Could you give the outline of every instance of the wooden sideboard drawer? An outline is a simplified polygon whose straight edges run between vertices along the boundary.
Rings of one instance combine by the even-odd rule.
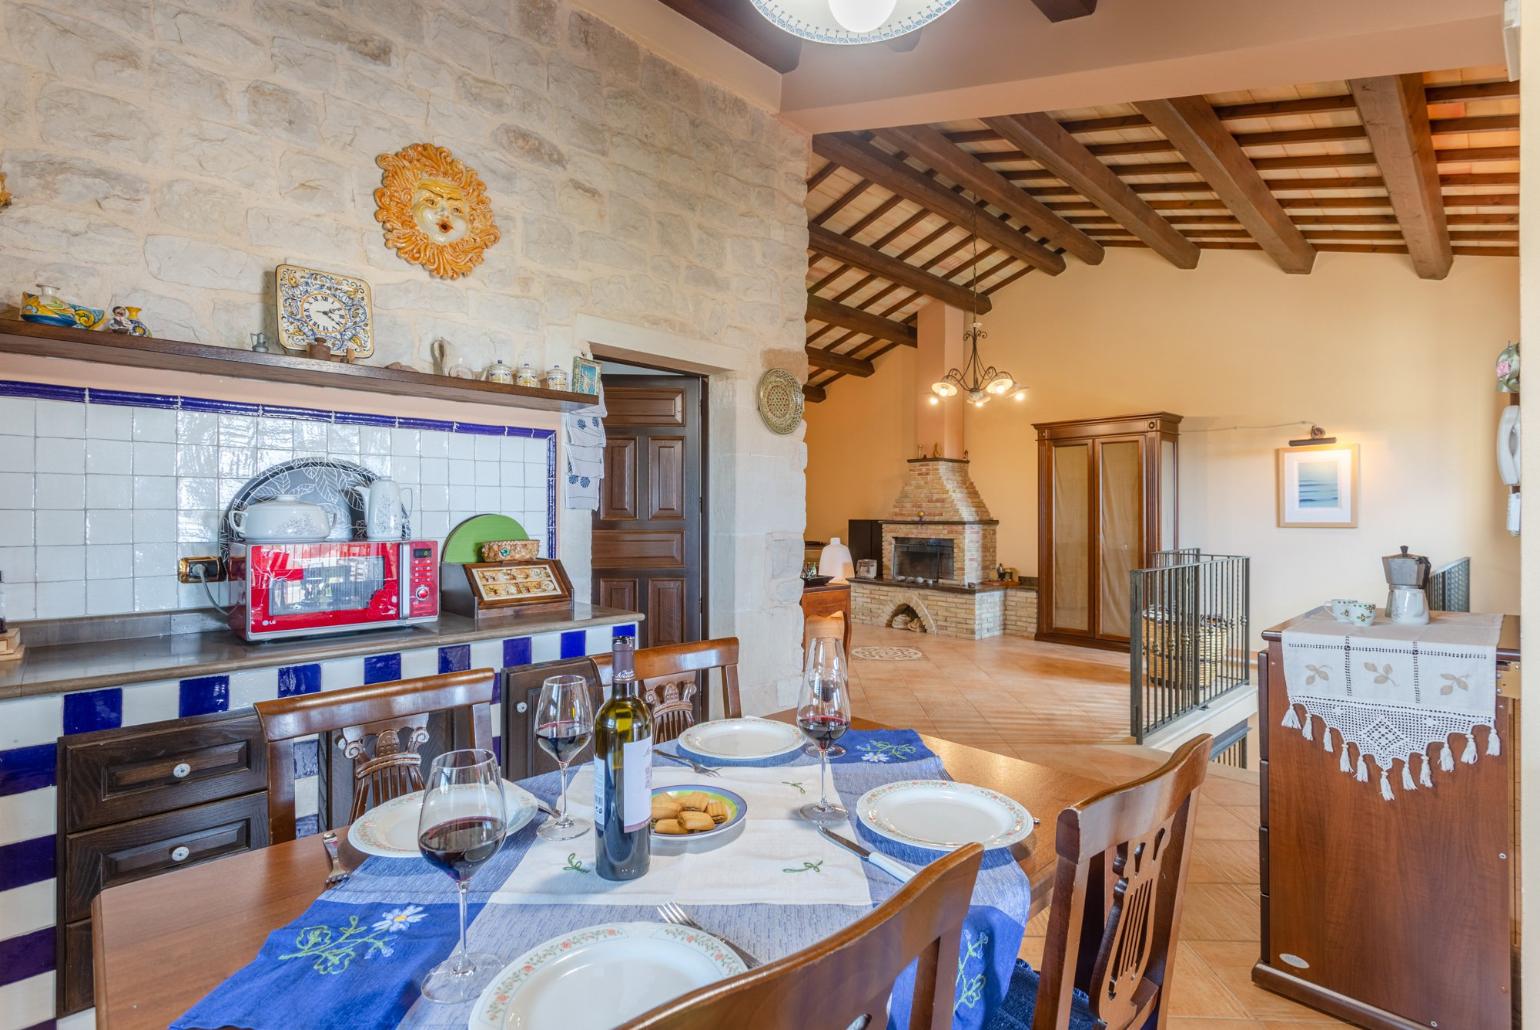
[[[122,824],[70,835],[67,846],[62,919],[69,921],[89,918],[91,899],[103,889],[228,855],[268,845],[267,800],[265,791],[134,820]]]
[[[260,725],[254,710],[170,721],[166,723],[62,738],[60,746],[61,828],[67,834],[265,789],[266,755]]]

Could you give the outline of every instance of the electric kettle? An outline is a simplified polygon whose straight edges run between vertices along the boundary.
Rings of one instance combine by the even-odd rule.
[[[1390,622],[1409,625],[1426,625],[1430,621],[1426,588],[1432,565],[1427,557],[1408,553],[1409,547],[1402,545],[1398,554],[1383,557],[1382,562],[1389,589],[1385,610]]]

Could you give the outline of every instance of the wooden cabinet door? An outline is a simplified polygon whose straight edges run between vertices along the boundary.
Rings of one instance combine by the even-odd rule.
[[[700,379],[687,376],[609,376],[605,377],[606,427],[605,472],[598,511],[594,514],[592,547],[593,603],[643,612],[639,644],[647,647],[702,639],[702,490],[703,435]]]

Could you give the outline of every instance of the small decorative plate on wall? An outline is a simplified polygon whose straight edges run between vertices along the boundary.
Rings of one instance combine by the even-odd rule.
[[[804,401],[801,385],[793,375],[784,369],[771,369],[764,373],[758,384],[758,409],[763,421],[772,432],[781,435],[787,435],[794,432],[803,419]]]
[[[374,352],[372,329],[372,298],[369,285],[361,279],[283,263],[275,271],[278,334],[280,343],[286,350],[304,352],[316,341],[324,342],[335,355],[350,351],[355,359],[369,358]]]

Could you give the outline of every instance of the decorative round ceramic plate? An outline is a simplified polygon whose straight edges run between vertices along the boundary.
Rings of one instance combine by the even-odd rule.
[[[801,385],[792,374],[783,369],[771,369],[764,373],[758,383],[758,406],[762,419],[768,428],[781,436],[794,432],[803,419],[804,399]]]
[[[380,857],[397,858],[420,858],[417,834],[423,791],[416,791],[393,799],[371,809],[351,824],[348,833],[349,842],[360,852]],[[512,835],[528,823],[538,810],[536,799],[516,784],[505,780],[503,785],[506,810],[507,834]]]
[[[469,1019],[469,1030],[542,1030],[556,1026],[566,1030],[607,1030],[684,993],[745,971],[744,962],[716,937],[690,928],[668,924],[635,922],[592,926],[553,938],[527,951],[498,973],[476,1002]]]
[[[907,780],[888,783],[866,792],[856,801],[856,814],[862,823],[878,835],[898,843],[947,852],[968,843],[979,842],[986,848],[1001,848],[1018,842],[1030,835],[1035,825],[1030,812],[1016,801],[988,788],[945,780]]]
[[[757,718],[740,718],[708,721],[691,726],[678,738],[680,747],[694,754],[708,758],[742,761],[775,758],[797,751],[805,742],[800,730],[795,725]]]
[[[721,837],[746,818],[747,803],[741,796],[729,790],[697,784],[653,788],[652,797],[665,796],[676,797],[697,792],[706,795],[709,800],[718,800],[725,803],[728,813],[728,819],[712,829],[688,834],[662,834],[653,829],[652,840],[685,843]]]

